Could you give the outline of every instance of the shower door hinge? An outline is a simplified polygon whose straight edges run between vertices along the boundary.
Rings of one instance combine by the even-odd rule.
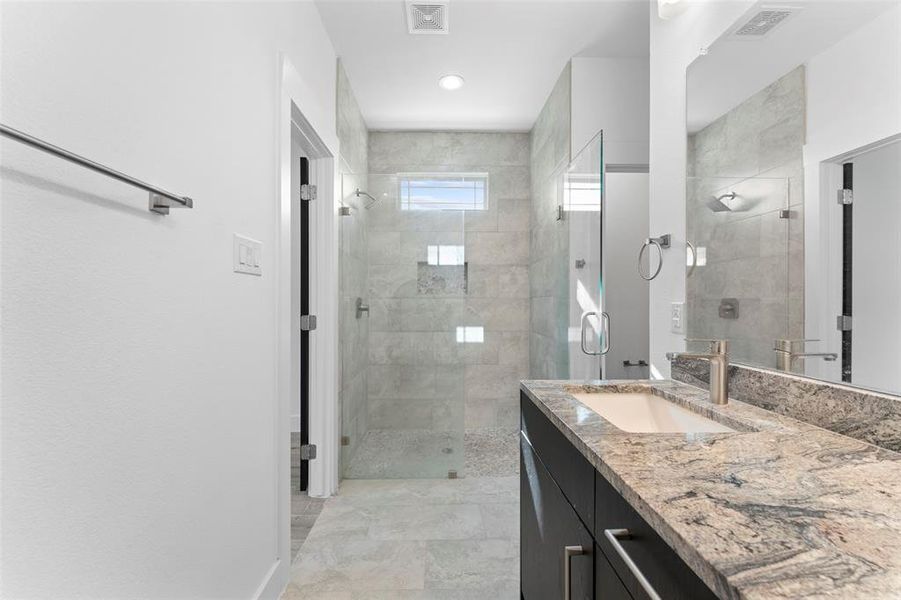
[[[842,331],[852,331],[852,317],[848,315],[838,315],[836,321],[837,330]]]
[[[316,458],[317,453],[317,449],[316,445],[312,444],[306,444],[300,446],[300,456],[301,460],[311,460]]]
[[[849,189],[839,189],[837,196],[837,203],[841,205],[853,205],[853,190]]]
[[[317,186],[309,184],[302,184],[300,187],[300,197],[302,201],[311,201],[317,199]]]
[[[315,315],[300,315],[300,331],[314,331],[317,327],[317,319]]]
[[[563,205],[559,205],[557,206],[556,217],[556,221],[560,221],[564,220],[565,216],[565,210]]]

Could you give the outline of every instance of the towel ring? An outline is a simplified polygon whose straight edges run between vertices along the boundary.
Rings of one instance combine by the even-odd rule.
[[[656,278],[659,274],[663,265],[663,249],[669,248],[671,244],[671,237],[669,233],[659,237],[648,238],[641,246],[638,256],[638,272],[641,278],[646,281],[650,281]],[[645,251],[651,246],[656,247],[658,252],[659,260],[657,267],[653,274],[650,273],[650,268],[647,275],[641,271],[641,262]]]
[[[691,277],[694,272],[697,265],[697,252],[695,247],[690,241],[686,240],[686,244],[687,248],[691,251],[692,261],[687,271],[686,278]]]

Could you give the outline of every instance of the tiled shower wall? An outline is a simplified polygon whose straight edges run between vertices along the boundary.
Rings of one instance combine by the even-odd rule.
[[[530,258],[529,264],[531,309],[530,326],[530,378],[568,378],[568,339],[569,302],[568,289],[569,232],[566,220],[557,221],[557,207],[560,202],[560,176],[570,161],[571,111],[571,66],[567,65],[546,102],[531,132],[530,162],[532,178],[532,196]]]
[[[733,360],[763,366],[775,367],[773,340],[804,338],[803,187],[802,147],[805,141],[805,89],[804,68],[800,66],[688,138],[687,238],[697,246],[706,248],[706,265],[698,266],[687,280],[688,338],[729,338]],[[712,198],[731,191],[739,196],[729,201],[736,210],[732,212],[712,212],[706,204]],[[724,298],[738,299],[738,318],[724,318],[718,309]],[[811,344],[807,351],[821,351]]]
[[[348,443],[342,447],[341,463],[343,468],[351,461],[368,429],[368,413],[366,409],[366,393],[368,377],[369,335],[367,319],[356,319],[356,299],[367,297],[369,277],[368,258],[368,213],[354,194],[355,188],[368,189],[368,131],[343,68],[339,62],[337,74],[337,131],[340,144],[340,157],[338,165],[342,203],[352,209],[351,216],[339,216],[339,295],[341,304],[339,320],[340,384],[339,398],[342,436]]]
[[[371,132],[369,151],[370,186],[380,201],[369,211],[370,329],[368,407],[370,429],[419,431],[428,439],[435,438],[434,432],[482,433],[515,431],[518,425],[518,381],[529,376],[529,245],[530,199],[529,136],[523,133]],[[397,173],[489,173],[487,211],[400,211],[397,199]],[[465,281],[455,271],[453,281],[430,271],[426,261],[428,244],[462,244],[465,248]],[[484,343],[457,343],[456,327],[484,327]],[[446,449],[462,453],[462,447]]]

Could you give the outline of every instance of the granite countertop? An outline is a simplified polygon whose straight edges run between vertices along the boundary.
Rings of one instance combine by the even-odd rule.
[[[710,404],[707,391],[676,381],[628,381],[579,383],[567,381],[523,381],[521,387],[536,405],[720,598],[901,598],[901,454],[893,452],[734,400],[723,406]],[[598,387],[620,391],[651,391],[741,431],[735,433],[695,434],[628,433],[618,429],[572,397],[569,392],[599,391]]]

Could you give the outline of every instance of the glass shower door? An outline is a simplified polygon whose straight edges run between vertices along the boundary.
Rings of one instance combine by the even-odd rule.
[[[466,211],[441,203],[443,179],[411,174],[369,173],[366,192],[373,198],[361,201],[341,223],[350,234],[354,221],[366,224],[359,237],[347,236],[347,248],[361,247],[359,257],[348,251],[341,256],[345,265],[360,264],[359,270],[344,268],[343,287],[354,292],[344,296],[345,357],[361,353],[360,363],[345,359],[342,372],[347,382],[341,406],[351,427],[343,434],[349,444],[343,471],[344,478],[452,478],[463,472],[465,386],[467,366],[477,362],[485,345],[484,331],[467,311],[469,272],[473,260],[466,246]],[[346,203],[355,202],[355,193],[345,194]],[[363,381],[359,387],[352,384],[355,377]],[[360,415],[353,419],[354,406]],[[355,190],[356,183],[345,186]]]
[[[597,379],[603,376],[605,355],[611,344],[610,320],[604,302],[604,280],[602,251],[604,192],[604,158],[603,135],[602,131],[574,157],[563,176],[562,205],[568,228],[568,257],[569,301],[565,318],[568,325],[568,376],[572,379]]]

